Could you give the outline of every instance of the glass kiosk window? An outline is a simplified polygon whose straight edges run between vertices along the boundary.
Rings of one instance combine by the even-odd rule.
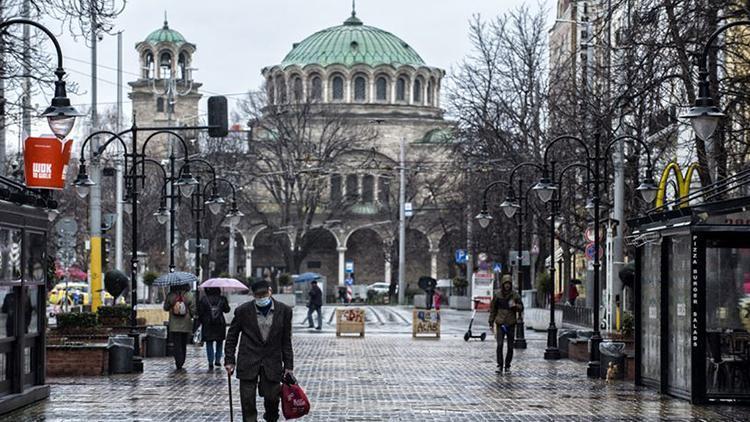
[[[709,244],[706,250],[706,391],[709,397],[727,395],[750,395],[750,248],[721,247]]]

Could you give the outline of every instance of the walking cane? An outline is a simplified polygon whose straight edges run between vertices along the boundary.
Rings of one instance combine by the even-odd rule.
[[[227,373],[228,377],[228,384],[229,400],[230,418],[230,422],[234,422],[233,415],[233,407],[232,392],[231,379],[231,375],[228,371]]]

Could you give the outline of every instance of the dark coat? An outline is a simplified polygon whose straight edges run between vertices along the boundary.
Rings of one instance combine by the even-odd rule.
[[[230,311],[229,303],[226,297],[219,295],[212,296],[208,295],[202,295],[198,305],[198,318],[202,326],[201,335],[202,341],[223,341],[226,337],[226,321],[223,314]],[[211,316],[211,304],[217,305],[221,311],[220,317],[217,321],[212,321]]]
[[[293,370],[293,353],[291,337],[292,333],[292,312],[291,308],[273,299],[274,309],[274,315],[272,325],[267,340],[263,342],[258,323],[256,306],[253,301],[244,303],[235,309],[234,316],[229,328],[225,345],[225,364],[236,364],[237,379],[252,380],[257,378],[262,366],[266,380],[273,382],[281,382],[284,369]],[[235,360],[235,351],[237,355]]]
[[[512,288],[508,291],[496,290],[490,305],[489,325],[493,324],[510,326],[517,323],[517,313],[523,311],[523,305],[520,297]]]
[[[308,307],[321,307],[323,303],[322,300],[322,291],[319,286],[315,286],[310,289],[308,294],[309,298]]]

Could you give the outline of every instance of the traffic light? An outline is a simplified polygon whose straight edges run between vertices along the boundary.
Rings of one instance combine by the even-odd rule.
[[[101,241],[101,266],[103,271],[108,268],[109,260],[109,256],[111,245],[111,240],[107,237],[103,237]]]
[[[209,126],[208,133],[210,137],[225,137],[228,133],[228,118],[227,99],[223,96],[213,96],[208,98],[208,124]]]

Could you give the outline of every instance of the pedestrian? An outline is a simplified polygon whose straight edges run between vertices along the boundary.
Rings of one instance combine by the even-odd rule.
[[[434,294],[433,298],[433,302],[435,310],[439,311],[441,307],[441,302],[442,298],[441,296],[441,292],[439,288],[436,288]]]
[[[282,379],[288,377],[293,378],[292,319],[291,308],[273,299],[269,283],[263,279],[250,285],[254,299],[237,307],[227,335],[226,344],[225,369],[230,376],[237,369],[237,377],[240,381],[240,395],[242,411],[244,421],[257,421],[256,396],[256,388],[264,399],[265,412],[263,418],[267,421],[277,421],[279,417],[280,392]]]
[[[317,311],[317,325],[316,330],[322,330],[322,316],[321,312],[322,304],[322,291],[318,285],[317,279],[311,282],[311,287],[307,297],[309,297],[308,304],[308,315],[307,313],[308,328],[314,328],[313,319],[313,313]]]
[[[568,302],[570,306],[575,306],[576,300],[579,295],[579,294],[578,290],[576,286],[576,281],[578,280],[571,280],[569,285],[568,292]]]
[[[193,334],[193,323],[192,319],[196,313],[196,305],[193,295],[189,291],[189,284],[171,286],[162,308],[169,313],[169,320],[168,329],[174,345],[173,352],[176,369],[181,371],[184,364],[186,356],[186,349],[189,337]]]
[[[201,334],[201,339],[205,344],[209,370],[213,370],[215,365],[220,368],[223,355],[223,344],[226,337],[226,322],[224,314],[230,311],[229,304],[227,298],[222,295],[220,288],[206,288],[205,293],[201,298],[198,304],[198,310],[197,314],[199,323],[202,327]]]
[[[516,314],[524,309],[519,295],[513,291],[510,277],[504,277],[501,285],[501,289],[496,291],[493,296],[490,306],[490,311],[489,322],[490,328],[495,334],[497,341],[497,373],[503,373],[503,368],[506,373],[510,371],[511,363],[513,356],[513,348],[515,329],[517,318]],[[506,338],[508,343],[506,356],[503,362],[503,346]]]

